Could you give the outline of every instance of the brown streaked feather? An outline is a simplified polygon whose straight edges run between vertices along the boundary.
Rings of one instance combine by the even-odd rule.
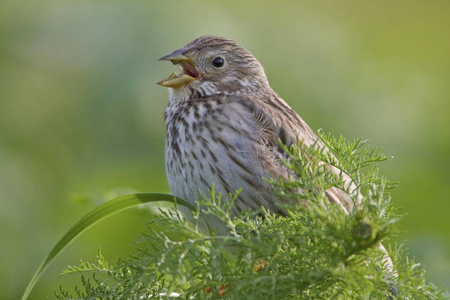
[[[273,111],[271,106],[262,101],[253,98],[251,101],[245,97],[241,97],[235,100],[244,108],[251,112],[255,116],[253,121],[259,128],[260,145],[259,149],[259,159],[267,162],[266,169],[271,178],[288,178],[287,176],[290,171],[281,163],[268,158],[275,157],[280,158],[285,157],[284,150],[278,145],[278,139],[285,145],[289,147],[297,142],[297,138],[304,141],[305,145],[309,146],[316,145],[325,151],[329,151],[320,139],[298,115],[288,105],[283,105],[284,112],[289,112],[286,114],[282,114],[277,111]],[[325,192],[330,201],[334,203],[342,204],[347,213],[353,208],[354,203],[350,196],[345,192],[337,188],[332,188]],[[356,188],[348,175],[335,168],[330,167],[330,170],[337,175],[343,176],[346,185]],[[282,101],[276,93],[273,97],[280,101]],[[286,115],[292,117],[287,119]]]
[[[271,88],[261,64],[250,52],[230,39],[212,36],[205,36],[197,39],[177,51],[188,58],[194,65],[200,76],[184,86],[169,90],[169,104],[165,111],[165,120],[167,125],[166,158],[166,166],[169,184],[173,194],[192,202],[197,200],[201,192],[207,193],[212,184],[215,184],[215,191],[223,194],[235,192],[242,187],[243,189],[236,203],[234,212],[263,207],[279,214],[285,214],[278,204],[288,201],[276,195],[271,186],[262,178],[288,178],[291,171],[279,160],[286,157],[278,141],[289,147],[301,140],[305,146],[323,147],[325,152],[332,154],[314,132],[289,105],[280,98]],[[354,202],[345,191],[333,187],[325,191],[329,201],[340,205],[348,213],[353,210]],[[326,166],[334,173],[341,176],[352,194],[359,194],[354,183],[349,176],[332,166]],[[223,68],[214,68],[211,64],[213,58],[220,56],[227,61]]]

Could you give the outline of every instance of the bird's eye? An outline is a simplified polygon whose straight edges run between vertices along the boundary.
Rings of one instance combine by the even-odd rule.
[[[225,62],[223,58],[221,57],[217,57],[215,58],[214,58],[212,62],[213,66],[217,68],[222,68],[220,67],[224,66]]]

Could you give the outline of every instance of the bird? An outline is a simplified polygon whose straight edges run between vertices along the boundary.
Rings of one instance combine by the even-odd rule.
[[[280,197],[266,179],[289,179],[291,172],[281,161],[287,157],[285,151],[280,143],[288,147],[300,141],[304,147],[319,147],[331,153],[318,136],[294,110],[271,88],[263,67],[252,53],[231,39],[217,36],[201,36],[179,49],[159,59],[180,66],[181,74],[174,73],[157,84],[169,88],[169,101],[164,113],[167,134],[165,148],[165,164],[168,181],[172,194],[193,203],[204,193],[208,193],[213,183],[215,192],[227,195],[243,188],[235,200],[233,210],[234,214],[264,208],[279,215],[287,216],[282,204],[289,204],[290,200]],[[330,164],[329,170],[342,178],[348,188],[346,192],[334,186],[324,192],[331,203],[337,203],[348,215],[357,206],[360,195],[352,198],[350,194],[357,191],[356,186],[349,176]],[[394,267],[389,257],[385,248],[380,243],[379,248],[385,253],[384,261],[390,270]]]
[[[262,207],[284,216],[286,211],[278,204],[288,200],[280,198],[265,179],[276,178],[288,178],[290,172],[281,160],[287,155],[278,142],[289,147],[297,142],[297,138],[306,146],[326,147],[317,135],[303,120],[270,86],[262,65],[249,51],[231,39],[214,36],[202,36],[183,47],[159,59],[181,66],[181,74],[173,74],[157,84],[169,88],[169,102],[164,114],[167,130],[165,150],[165,164],[168,181],[172,194],[193,203],[214,184],[215,191],[225,195],[243,188],[234,204],[233,213],[239,213],[249,209],[257,210]],[[330,201],[339,205],[348,213],[353,209],[354,203],[349,194],[337,188],[331,188],[325,192]],[[349,176],[334,167],[330,166],[332,171],[343,176],[349,187],[355,187]]]

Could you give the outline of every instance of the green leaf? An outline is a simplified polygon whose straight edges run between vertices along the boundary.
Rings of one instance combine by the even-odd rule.
[[[66,247],[79,235],[93,225],[103,219],[129,208],[146,203],[162,201],[174,203],[175,205],[180,204],[192,210],[197,210],[194,205],[187,201],[169,194],[159,193],[138,193],[119,197],[107,202],[96,208],[80,219],[59,241],[53,248],[41,264],[30,281],[22,297],[22,300],[27,299],[33,288],[39,279],[45,271],[54,260],[62,251]]]

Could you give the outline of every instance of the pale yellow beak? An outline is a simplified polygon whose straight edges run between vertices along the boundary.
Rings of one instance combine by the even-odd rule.
[[[179,49],[170,54],[163,57],[158,60],[169,60],[175,65],[180,64],[183,69],[183,73],[179,74],[173,73],[167,78],[157,83],[159,85],[176,89],[186,85],[195,80],[199,78],[200,74],[198,72],[195,68],[193,62],[188,57],[183,54],[184,49]]]

